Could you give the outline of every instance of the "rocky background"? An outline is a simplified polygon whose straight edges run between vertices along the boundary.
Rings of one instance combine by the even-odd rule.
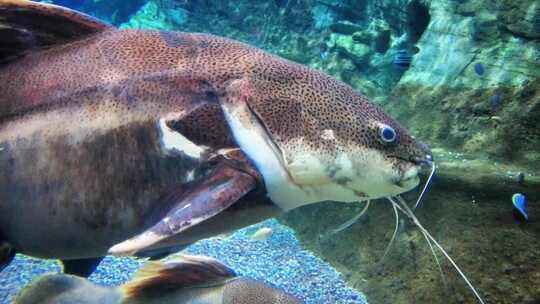
[[[239,39],[294,61],[325,71],[350,84],[381,105],[415,134],[435,148],[440,173],[417,216],[463,268],[488,303],[540,303],[540,0],[272,0],[213,1],[207,0],[59,0],[54,2],[67,5],[99,17],[123,28],[146,28],[206,32]],[[351,227],[329,238],[321,238],[327,231],[359,212],[362,206],[327,203],[306,207],[288,214],[283,220],[295,228],[305,245],[336,266],[344,274],[350,285],[365,292],[370,303],[476,303],[448,263],[443,263],[444,280],[440,275],[422,235],[406,221],[400,220],[400,232],[391,252],[382,263],[380,259],[393,230],[393,212],[388,202],[373,202],[367,215]],[[522,191],[529,199],[531,221],[519,224],[512,216],[511,194]],[[414,201],[417,193],[411,193],[407,200]]]

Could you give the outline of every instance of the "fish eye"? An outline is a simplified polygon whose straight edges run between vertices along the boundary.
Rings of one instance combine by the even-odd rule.
[[[382,125],[380,128],[380,136],[383,141],[387,143],[389,143],[394,142],[397,136],[395,130],[391,127],[387,125]]]

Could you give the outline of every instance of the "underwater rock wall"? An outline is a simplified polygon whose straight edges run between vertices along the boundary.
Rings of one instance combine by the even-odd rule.
[[[410,127],[414,133],[434,144],[460,149],[464,152],[518,162],[537,171],[540,158],[540,132],[535,126],[540,117],[540,45],[538,19],[540,3],[532,1],[444,1],[434,0],[429,3],[431,20],[426,30],[416,45],[420,51],[414,57],[411,67],[402,77],[389,98],[382,101],[390,112]]]
[[[145,0],[132,0],[128,1],[120,0],[106,0],[84,1],[81,0],[77,1],[70,1],[82,4],[76,9],[85,11],[101,19],[114,24],[117,24],[128,21],[134,13],[138,11],[145,3]],[[64,0],[63,2],[69,3],[69,0]]]

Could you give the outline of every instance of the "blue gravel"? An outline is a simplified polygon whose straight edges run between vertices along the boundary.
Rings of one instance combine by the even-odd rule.
[[[275,220],[269,220],[262,223],[240,230],[228,237],[221,238],[217,237],[199,242],[189,247],[185,252],[191,254],[199,254],[215,257],[234,269],[240,275],[264,281],[296,295],[309,304],[360,304],[367,303],[364,295],[346,286],[339,273],[328,264],[308,251],[302,249],[292,230],[280,224]],[[54,261],[39,260],[19,255],[0,275],[0,303],[7,303],[22,287],[26,285],[34,278],[47,272],[60,272],[60,265]],[[96,271],[89,279],[104,285],[118,285],[130,279],[134,273],[144,262],[131,258],[119,258],[107,257]],[[263,227],[268,227],[273,230],[273,234],[268,240],[260,241],[250,239],[251,234]]]

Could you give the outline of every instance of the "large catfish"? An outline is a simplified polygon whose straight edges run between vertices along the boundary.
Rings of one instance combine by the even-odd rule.
[[[21,0],[0,0],[0,241],[3,249],[0,264],[6,266],[16,252],[43,258],[56,258],[64,261],[66,272],[87,276],[103,255],[152,254],[173,248],[179,249],[202,238],[233,230],[300,206],[327,200],[349,202],[396,195],[417,187],[420,164],[432,161],[429,150],[410,136],[405,129],[351,87],[322,73],[280,58],[239,42],[206,34],[118,29],[75,11],[57,6]]]

